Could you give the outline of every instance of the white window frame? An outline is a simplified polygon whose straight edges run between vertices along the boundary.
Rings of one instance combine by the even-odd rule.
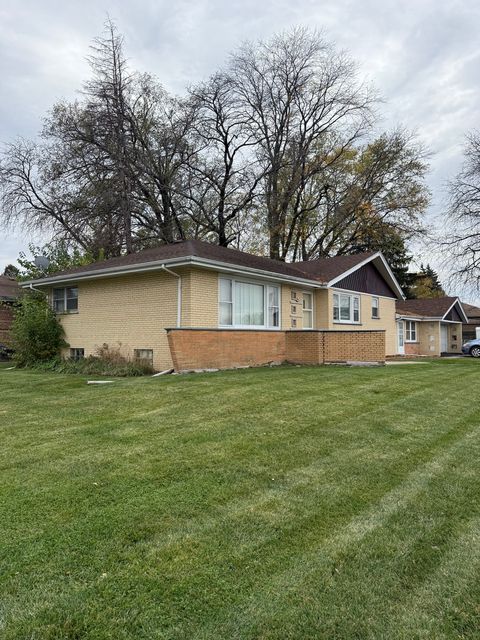
[[[417,330],[418,330],[416,321],[409,320],[405,320],[405,334],[404,343],[417,343]],[[414,334],[414,338],[412,340],[412,333]],[[413,332],[412,329],[412,324],[413,326]]]
[[[61,314],[78,313],[78,298],[79,300],[78,285],[72,285],[74,286],[56,287],[52,287],[51,298],[51,302],[53,310],[57,314]],[[60,300],[60,298],[56,299],[55,296],[55,290],[63,290],[63,300],[64,310],[57,310],[55,303]],[[67,299],[76,299],[77,303],[76,309],[67,309]],[[71,298],[67,298],[67,289],[76,289],[77,293],[76,298]]]
[[[312,330],[314,327],[314,298],[313,291],[304,290],[302,293],[302,328],[308,330]],[[311,326],[305,328],[304,320],[305,316],[304,315],[304,311],[311,312]],[[311,307],[309,308],[304,307],[304,294],[310,296],[311,303]]]
[[[371,308],[372,314],[372,319],[380,319],[380,301],[379,297],[375,296],[371,296],[371,302],[372,310]],[[376,311],[376,316],[374,313],[374,308]],[[376,301],[376,306],[374,305],[374,301]]]
[[[334,290],[332,298],[332,315],[333,323],[346,324],[350,324],[361,325],[361,295],[340,290]],[[341,295],[350,299],[349,305],[350,315],[349,319],[341,319],[341,310],[340,299]],[[358,307],[358,320],[354,320],[355,308],[354,309],[355,301],[357,301]],[[338,308],[338,319],[335,318],[335,308]],[[335,305],[335,298],[338,297],[338,305]]]
[[[219,275],[218,294],[218,327],[224,329],[238,329],[261,330],[281,330],[282,323],[281,318],[281,301],[282,289],[281,285],[272,283],[233,277],[229,275],[223,275]],[[243,325],[235,324],[235,289],[236,283],[255,285],[263,287],[264,317],[264,321],[263,325]],[[225,302],[220,299],[220,280],[229,280],[232,285],[232,324],[226,325],[220,323],[220,303]],[[268,295],[270,287],[278,290],[278,326],[273,326],[269,325],[269,304]]]

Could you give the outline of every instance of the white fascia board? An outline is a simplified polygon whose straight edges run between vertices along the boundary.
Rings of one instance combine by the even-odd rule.
[[[192,256],[157,261],[119,267],[111,267],[82,273],[68,274],[27,281],[20,284],[24,288],[29,288],[30,284],[37,286],[49,286],[54,284],[67,283],[110,277],[115,277],[128,274],[157,271],[162,270],[164,266],[174,267],[185,266],[198,266],[215,270],[243,275],[255,275],[260,278],[299,285],[303,285],[312,288],[326,288],[326,285],[310,279],[292,276],[282,275],[275,272],[246,267],[238,267],[230,263],[226,263]]]
[[[405,296],[388,263],[381,252],[377,252],[341,274],[333,279],[328,283],[328,287],[331,287],[349,275],[353,273],[370,262],[379,259],[386,271],[389,278],[390,278],[392,287],[401,299],[405,299]]]
[[[458,297],[455,300],[446,312],[442,318],[442,320],[444,319],[447,314],[451,311],[454,306],[458,303],[459,307],[461,310],[461,315],[463,316],[465,324],[466,323],[468,323],[468,318],[462,306],[461,302]],[[456,321],[451,321],[454,322]]]

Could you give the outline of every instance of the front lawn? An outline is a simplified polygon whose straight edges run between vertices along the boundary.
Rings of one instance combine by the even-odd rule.
[[[0,637],[4,640],[115,640],[346,639],[369,640],[478,638],[480,626],[480,413],[477,399],[480,377],[480,362],[467,359],[378,368],[291,367],[156,378],[117,380],[111,385],[87,386],[83,377],[0,369]]]

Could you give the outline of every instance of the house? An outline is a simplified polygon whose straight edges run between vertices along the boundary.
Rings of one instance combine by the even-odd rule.
[[[425,299],[399,300],[396,305],[397,317],[397,352],[401,355],[412,355],[435,356],[450,353],[456,354],[461,353],[462,339],[462,323],[467,322],[467,318],[461,302],[458,297],[444,297]]]
[[[463,336],[462,341],[465,342],[472,340],[476,338],[476,329],[480,327],[480,308],[473,305],[462,302],[462,306],[464,310],[468,320],[468,322],[462,324],[462,334]]]
[[[80,267],[26,283],[44,291],[49,297],[64,326],[71,357],[93,354],[103,344],[120,349],[125,356],[150,360],[157,371],[173,367],[178,370],[258,365],[286,361],[311,364],[351,361],[384,361],[386,355],[396,353],[395,303],[403,294],[388,264],[380,253],[368,253],[291,264],[195,240],[162,246]]]
[[[6,276],[0,276],[0,344],[9,348],[11,341],[10,330],[13,319],[13,306],[19,297],[21,289],[20,288],[15,280]]]

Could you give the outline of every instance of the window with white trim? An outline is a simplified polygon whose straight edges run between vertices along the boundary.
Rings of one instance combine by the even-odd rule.
[[[333,318],[334,322],[353,323],[360,323],[360,297],[356,295],[339,293],[333,293]]]
[[[372,297],[371,301],[372,303],[372,318],[377,320],[380,316],[379,315],[379,298],[377,297]]]
[[[70,358],[74,360],[79,360],[84,358],[84,348],[70,348]]]
[[[78,310],[78,287],[65,287],[63,288],[53,288],[53,310],[57,313],[73,312]]]
[[[313,297],[312,293],[307,292],[303,292],[303,329],[313,329]]]
[[[254,282],[243,281],[221,277],[219,281],[219,325],[229,327],[256,328],[280,328],[280,290],[278,286],[261,284]]]
[[[409,320],[405,321],[405,341],[408,342],[416,342],[417,340],[417,323],[414,321],[407,321]]]

